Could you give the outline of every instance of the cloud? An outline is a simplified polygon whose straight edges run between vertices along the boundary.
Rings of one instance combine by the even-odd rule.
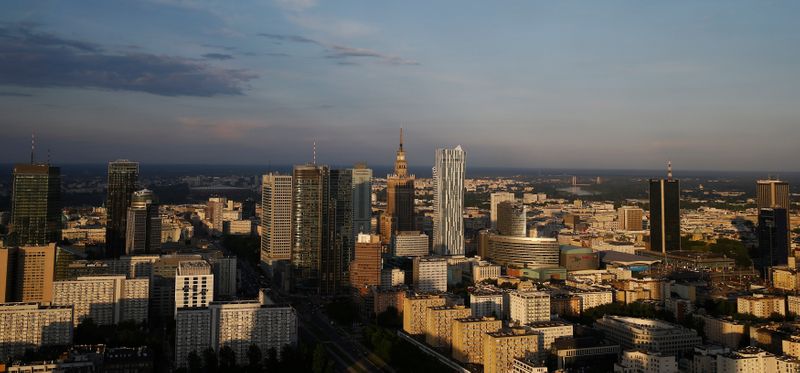
[[[65,39],[53,34],[38,31],[26,26],[0,27],[0,85],[14,85],[30,87],[62,87],[95,88],[144,92],[167,96],[193,96],[238,95],[243,94],[247,82],[257,78],[257,74],[244,70],[222,69],[186,58],[145,53],[115,53],[107,51],[97,44],[81,41]]]
[[[207,53],[202,55],[205,59],[222,60],[227,60],[232,59],[235,57],[229,54],[217,53]]]
[[[373,59],[381,63],[392,65],[419,65],[419,62],[396,56],[388,55],[374,50],[334,44],[329,44],[313,39],[297,35],[283,34],[259,33],[258,36],[266,37],[278,41],[284,42],[304,43],[317,45],[326,48],[327,53],[326,58],[339,60],[337,65],[359,65],[351,59],[364,58]]]
[[[275,4],[282,9],[295,12],[303,11],[311,8],[317,5],[317,0],[274,0]]]
[[[33,97],[33,95],[31,94],[15,92],[0,92],[0,97]]]
[[[376,33],[375,28],[369,25],[357,21],[314,16],[308,14],[298,13],[285,16],[291,22],[301,27],[311,30],[342,38],[348,38],[368,36]]]
[[[357,48],[339,45],[333,45],[329,47],[328,58],[338,59],[359,58],[374,58],[385,64],[398,65],[420,65],[417,61],[410,60],[395,56],[387,55],[373,50],[361,48]]]

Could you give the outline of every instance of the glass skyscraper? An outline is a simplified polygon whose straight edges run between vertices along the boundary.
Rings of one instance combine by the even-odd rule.
[[[118,257],[124,252],[125,246],[128,208],[130,207],[132,194],[136,190],[139,172],[139,163],[126,160],[117,160],[109,162],[108,167],[108,173],[106,205],[107,212],[106,235],[106,257]]]
[[[46,164],[19,164],[14,166],[13,173],[12,187],[10,240],[12,244],[23,246],[45,245],[60,240],[60,235],[62,223],[61,212],[60,169]]]

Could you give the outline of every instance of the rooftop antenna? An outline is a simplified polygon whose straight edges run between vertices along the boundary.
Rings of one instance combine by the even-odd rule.
[[[47,164],[50,165],[51,161],[51,155],[50,148],[48,148],[47,151]]]
[[[32,133],[31,138],[31,144],[30,163],[33,164],[34,164],[34,160],[35,142],[35,135],[36,134]]]
[[[316,142],[314,139],[313,146],[313,155],[312,162],[315,166],[316,164]]]
[[[672,171],[672,165],[671,161],[668,161],[668,171],[667,176],[668,180],[672,180],[673,176]]]

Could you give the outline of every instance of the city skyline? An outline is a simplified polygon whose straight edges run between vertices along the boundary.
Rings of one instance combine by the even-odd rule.
[[[411,6],[290,0],[230,4],[199,1],[152,1],[117,4],[95,3],[9,2],[0,16],[0,52],[13,58],[0,60],[0,109],[9,114],[0,120],[5,132],[0,142],[0,159],[11,164],[26,158],[30,132],[35,132],[42,149],[51,149],[54,164],[99,163],[123,157],[144,163],[275,164],[301,163],[310,158],[311,143],[316,139],[320,158],[329,164],[391,164],[392,155],[382,151],[394,141],[398,127],[407,129],[409,165],[433,164],[433,149],[458,144],[470,150],[472,167],[657,169],[668,159],[684,170],[741,170],[800,171],[792,160],[795,153],[797,78],[793,3],[728,3],[725,8],[709,3],[681,2],[677,4],[513,3],[484,6],[473,3],[428,3],[421,13]],[[426,14],[454,14],[442,20]],[[31,63],[16,64],[20,57]]]

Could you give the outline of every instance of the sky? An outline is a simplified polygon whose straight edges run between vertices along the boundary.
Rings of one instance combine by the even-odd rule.
[[[339,165],[363,161],[376,165],[392,164],[400,129],[404,127],[406,156],[412,166],[432,164],[436,148],[462,145],[467,152],[467,166],[495,167],[659,169],[670,159],[675,169],[800,171],[800,29],[797,25],[800,1],[499,1],[201,0],[79,1],[5,0],[0,9],[0,163],[26,161],[29,157],[31,132],[37,135],[37,160],[49,149],[53,163],[101,163],[118,157],[152,163],[227,164],[288,164],[310,162],[315,141],[318,162]]]

